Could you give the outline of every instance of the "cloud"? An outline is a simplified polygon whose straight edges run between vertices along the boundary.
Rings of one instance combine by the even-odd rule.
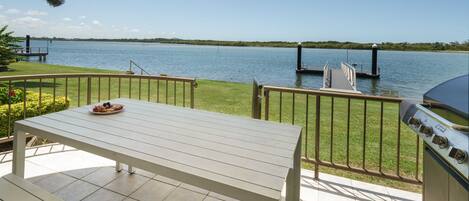
[[[62,21],[72,21],[72,19],[68,17],[66,17],[62,19],[64,20]]]
[[[132,32],[136,33],[140,32],[140,30],[135,28],[133,29],[131,29],[130,32]]]
[[[94,20],[93,19],[92,24],[97,25],[101,25],[100,21],[96,20]]]
[[[5,13],[10,14],[17,14],[21,12],[17,9],[8,9],[8,11],[7,9]]]
[[[86,16],[79,16],[79,19],[86,19]]]
[[[0,5],[0,10],[4,8],[4,6],[2,5]]]
[[[24,14],[31,16],[43,16],[48,15],[48,13],[43,11],[33,10],[29,10]]]
[[[47,24],[46,22],[39,18],[32,17],[30,16],[25,16],[27,17],[22,17],[12,20],[12,23],[16,25],[25,27],[34,28],[38,28],[43,26]]]
[[[86,23],[82,22],[81,21],[80,26],[84,26],[85,24]]]

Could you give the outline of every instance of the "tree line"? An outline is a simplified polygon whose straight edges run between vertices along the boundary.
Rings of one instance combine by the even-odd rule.
[[[33,39],[52,40],[81,41],[98,41],[121,42],[150,42],[172,44],[208,45],[219,46],[229,46],[264,47],[296,47],[298,43],[297,42],[277,41],[233,41],[211,40],[193,40],[173,38],[160,38],[138,39],[127,38],[117,39],[86,38],[88,39],[76,38],[71,39],[67,38],[58,38],[54,37],[52,38],[35,38]],[[420,43],[398,42],[386,42],[378,43],[379,48],[383,50],[421,51],[469,51],[469,40],[461,42],[456,41],[454,42],[430,42]],[[304,48],[315,48],[338,49],[370,49],[373,43],[367,43],[331,41],[306,41],[301,43]]]

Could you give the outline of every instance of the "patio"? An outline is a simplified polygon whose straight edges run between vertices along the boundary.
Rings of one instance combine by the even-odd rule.
[[[26,167],[25,176],[29,181],[66,200],[234,200],[224,196],[157,175],[138,169],[135,175],[131,175],[124,171],[116,173],[114,169],[115,161],[59,144],[52,144],[45,146],[29,148],[26,152]],[[314,172],[309,170],[301,169],[301,200],[421,200],[420,194],[372,184],[326,174],[320,173],[320,180],[314,180]],[[2,153],[0,157],[0,177],[11,172],[12,153]]]

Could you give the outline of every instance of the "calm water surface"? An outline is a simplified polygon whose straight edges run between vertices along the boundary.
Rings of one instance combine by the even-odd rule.
[[[255,77],[264,84],[283,86],[309,88],[320,88],[322,84],[322,76],[308,75],[299,75],[295,74],[296,58],[296,48],[233,47],[178,45],[151,43],[55,41],[49,44],[44,41],[32,41],[32,46],[49,46],[49,55],[45,63],[119,70],[127,70],[130,58],[151,73],[162,73],[179,76],[186,76],[207,79],[242,82],[249,82]],[[378,62],[381,72],[381,79],[375,80],[358,78],[358,90],[368,94],[388,94],[414,98],[420,98],[424,92],[441,82],[459,75],[467,74],[469,70],[469,53],[406,52],[400,51],[379,51]],[[328,62],[330,66],[338,68],[341,62],[347,60],[347,51],[335,49],[303,49],[303,61],[305,65],[320,67]],[[349,63],[358,63],[357,71],[361,69],[370,71],[371,61],[371,51],[365,50],[348,50]]]

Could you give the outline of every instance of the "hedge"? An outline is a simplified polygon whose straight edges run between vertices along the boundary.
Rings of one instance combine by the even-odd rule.
[[[47,94],[43,93],[41,100],[41,105],[39,105],[39,94],[34,92],[27,92],[26,97],[26,117],[32,117],[36,116],[66,109],[69,107],[69,100],[62,96],[56,96],[55,103],[51,94]],[[10,124],[9,121],[8,115],[9,113],[8,104],[0,105],[0,138],[8,136],[8,126],[10,125],[10,134],[13,134],[14,121],[23,119],[24,115],[24,102],[19,102],[10,105]]]

